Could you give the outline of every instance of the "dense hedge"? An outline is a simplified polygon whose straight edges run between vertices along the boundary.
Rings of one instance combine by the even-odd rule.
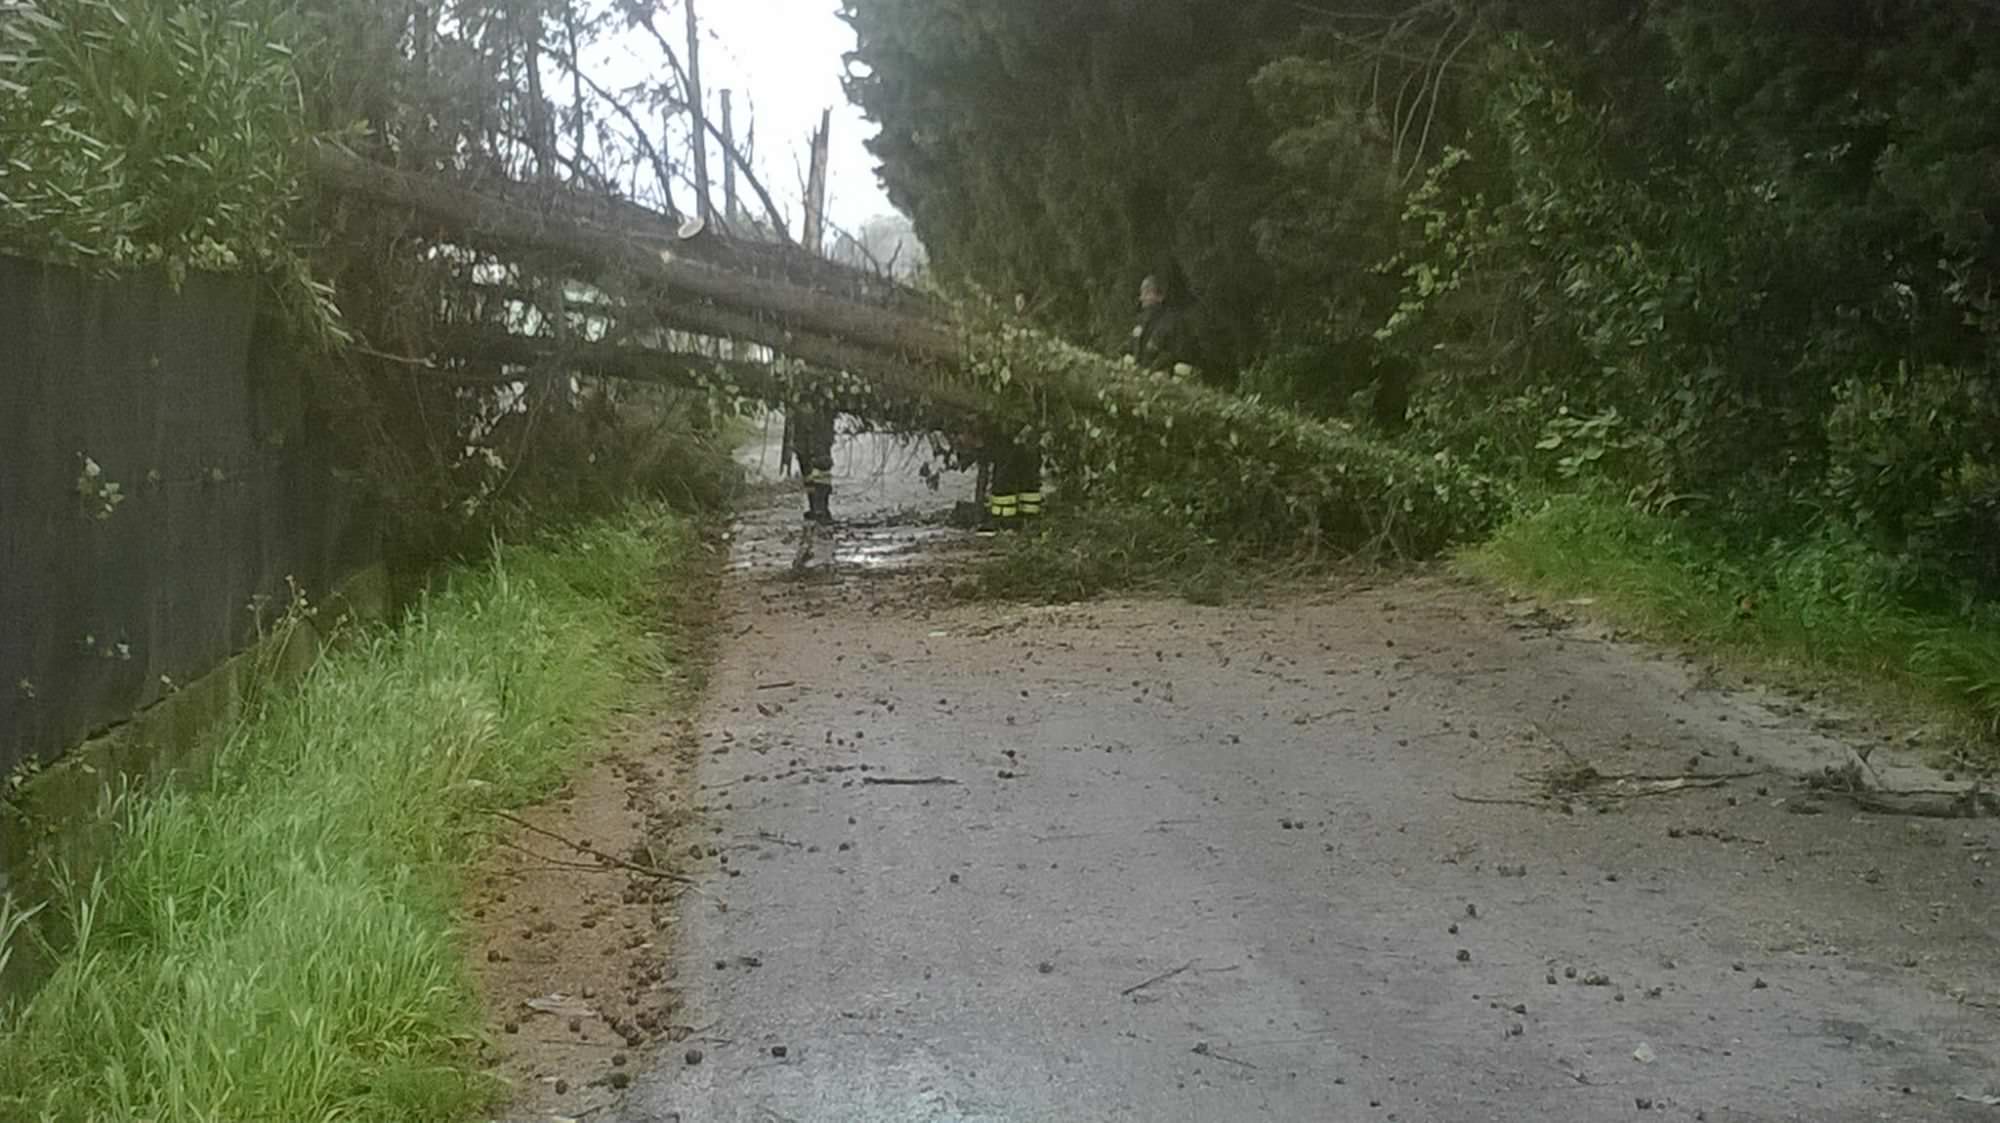
[[[912,213],[940,271],[1028,297],[1046,325],[1081,343],[1117,338],[1140,272],[1181,277],[1204,327],[1198,359],[1211,378],[1326,414],[1395,421],[1407,413],[1412,447],[1454,454],[1503,477],[1613,484],[1640,504],[1752,539],[1808,538],[1830,527],[1861,536],[1893,563],[1899,585],[1947,596],[2000,594],[2000,122],[1999,10],[1981,0],[1793,6],[1747,1],[1342,0],[1313,4],[1032,0],[1002,7],[969,0],[845,0],[861,40],[853,92],[883,128],[875,147],[893,196]]]

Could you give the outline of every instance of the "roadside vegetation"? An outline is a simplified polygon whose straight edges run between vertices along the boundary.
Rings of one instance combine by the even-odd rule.
[[[1881,556],[1858,541],[1832,534],[1805,543],[1769,543],[1755,550],[1694,534],[1686,524],[1636,510],[1616,497],[1571,494],[1553,497],[1527,511],[1457,560],[1462,570],[1551,599],[1590,598],[1589,612],[1657,640],[1676,643],[1799,686],[1834,685],[1901,705],[1915,704],[1937,710],[1962,731],[1987,738],[2000,737],[2000,608],[1989,604],[1970,611],[1902,597]]]
[[[1560,492],[1521,500],[1519,510],[1490,535],[1453,553],[1453,569],[1542,599],[1587,602],[1582,610],[1650,640],[1684,647],[1740,670],[1802,689],[1831,689],[1939,725],[1950,738],[1973,744],[2000,742],[2000,605],[1969,607],[1909,595],[1882,556],[1864,543],[1833,533],[1800,544],[1774,540],[1752,548],[1701,532],[1699,526],[1637,509],[1615,494]],[[1078,507],[1058,506],[1036,533],[1005,536],[980,563],[973,581],[956,586],[964,597],[1061,603],[1119,594],[1172,595],[1197,604],[1226,604],[1256,598],[1288,584],[1397,565],[1393,556],[1269,549],[1206,534],[1144,506],[1098,501]]]
[[[463,865],[480,850],[495,823],[482,810],[520,806],[544,796],[587,759],[592,735],[620,700],[694,674],[700,641],[675,603],[706,598],[709,562],[694,521],[653,505],[520,545],[449,571],[398,626],[347,634],[296,689],[273,690],[238,727],[224,731],[212,779],[200,788],[129,795],[115,811],[119,841],[109,861],[91,881],[64,881],[38,924],[57,966],[50,980],[18,1007],[0,1012],[0,1118],[52,1120],[463,1119],[501,1092],[483,1072],[476,1050],[484,1019],[463,962],[455,913]]]
[[[1990,182],[2000,167],[2000,117],[1978,110],[2000,87],[2000,64],[1971,45],[2000,36],[2000,15],[1979,0],[1843,7],[1837,15],[1730,0],[1672,0],[1651,4],[1367,0],[1313,5],[1166,0],[1124,13],[1048,0],[997,16],[972,0],[845,0],[869,71],[852,88],[884,129],[874,146],[940,277],[1024,298],[1035,326],[1100,349],[1125,339],[1140,276],[1164,277],[1195,328],[1184,350],[1205,382],[1352,427],[1355,437],[1319,457],[1272,459],[1267,441],[1243,439],[1234,478],[1207,456],[1107,473],[1060,423],[1043,436],[1068,493],[1109,510],[1136,504],[1198,539],[1290,559],[1301,551],[1299,511],[1242,502],[1332,463],[1342,490],[1409,499],[1422,544],[1474,549],[1466,563],[1497,580],[1588,596],[1666,637],[1892,685],[1993,730],[2000,655],[1990,637],[2000,592],[2000,279]],[[1046,579],[994,580],[993,589],[1149,583],[1148,565],[1098,564],[1059,526],[1049,547],[1014,547],[1003,566],[1046,565]],[[1074,525],[1103,527],[1107,555],[1128,558],[1129,520],[1093,510]],[[1413,463],[1455,495],[1503,498],[1505,509],[1408,492]],[[934,67],[967,76],[947,91],[917,80]]]

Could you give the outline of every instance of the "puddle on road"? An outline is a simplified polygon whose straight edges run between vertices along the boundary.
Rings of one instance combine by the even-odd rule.
[[[833,564],[817,558],[809,569],[825,574],[873,575],[908,572],[930,564],[976,538],[970,532],[943,525],[954,505],[970,501],[974,484],[970,473],[922,476],[915,467],[926,460],[922,448],[888,434],[870,433],[843,437],[836,449],[833,508],[842,521],[834,532]],[[790,571],[798,549],[804,493],[795,482],[769,488],[762,504],[740,512],[731,547],[730,570],[740,573],[777,573]],[[754,477],[770,483],[778,461],[777,440],[783,424],[775,419],[764,430],[762,441],[739,451],[739,459]]]
[[[953,528],[932,526],[903,526],[876,528],[842,528],[836,532],[834,547],[834,569],[883,573],[909,570],[933,560],[939,548],[975,541],[973,534]],[[730,568],[739,572],[790,568],[797,549],[797,528],[744,527],[740,530]],[[824,561],[815,563],[814,568],[824,568]]]
[[[858,541],[838,543],[836,558],[837,562],[875,570],[890,570],[906,568],[920,561],[924,551],[937,545],[964,537],[963,533],[945,528],[928,527],[864,533]]]

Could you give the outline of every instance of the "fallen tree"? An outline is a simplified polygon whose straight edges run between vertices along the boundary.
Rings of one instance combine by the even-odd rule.
[[[993,399],[968,387],[947,385],[933,392],[916,385],[921,372],[871,360],[864,373],[850,365],[817,363],[797,353],[764,361],[714,355],[698,350],[648,343],[571,342],[496,329],[450,331],[439,338],[436,355],[419,361],[438,377],[466,385],[496,385],[520,380],[526,370],[563,370],[587,377],[663,385],[699,392],[718,392],[779,407],[808,395],[838,410],[914,429],[963,430],[980,424],[996,408]],[[802,349],[809,354],[835,358],[852,355],[836,341],[827,340]]]
[[[570,264],[577,278],[617,290],[623,282],[649,288],[672,300],[677,315],[699,319],[702,302],[724,311],[756,313],[757,320],[736,320],[733,335],[783,350],[793,329],[833,336],[908,359],[950,363],[963,352],[954,334],[937,320],[863,302],[868,276],[830,264],[812,267],[805,281],[838,279],[843,290],[793,279],[791,256],[764,251],[761,257],[781,275],[769,276],[754,271],[757,252],[713,236],[670,241],[657,229],[605,226],[561,205],[559,197],[538,212],[486,192],[404,173],[322,143],[312,149],[312,166],[323,187],[412,211],[437,225],[444,239],[503,252],[531,252]]]
[[[1492,483],[1442,458],[1420,457],[1331,423],[1185,379],[1144,373],[993,316],[951,315],[934,301],[859,271],[800,257],[788,247],[756,247],[713,235],[668,233],[665,216],[646,217],[630,204],[600,201],[579,205],[544,191],[536,209],[519,203],[533,191],[516,187],[512,198],[396,171],[322,145],[313,160],[324,186],[415,213],[435,227],[437,241],[485,250],[611,294],[588,315],[620,320],[621,345],[578,343],[557,330],[550,338],[483,338],[454,344],[487,361],[565,363],[582,372],[727,389],[742,397],[778,402],[810,396],[863,416],[960,436],[975,432],[1038,442],[1067,482],[1156,506],[1163,517],[1273,546],[1427,556],[1492,524],[1504,501]],[[720,360],[642,344],[649,330],[662,328],[706,339],[753,342],[793,361],[791,366]]]

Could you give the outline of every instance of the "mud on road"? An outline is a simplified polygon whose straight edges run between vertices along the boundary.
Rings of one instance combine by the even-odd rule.
[[[2000,915],[1992,883],[2000,823],[1874,813],[1801,780],[1864,749],[1890,783],[1942,785],[1859,723],[1752,690],[1724,688],[1681,660],[1627,645],[1482,588],[1435,576],[1303,591],[1251,608],[1122,601],[1053,608],[954,603],[936,557],[965,547],[888,510],[954,499],[952,488],[887,493],[848,541],[852,562],[803,582],[781,572],[791,507],[746,519],[718,663],[674,781],[686,802],[674,852],[699,889],[678,893],[678,919],[644,994],[667,1026],[628,1062],[629,1090],[536,1074],[532,1119],[557,1114],[624,1121],[1019,1120],[1996,1120],[2000,1087]],[[572,987],[555,955],[541,989]]]

